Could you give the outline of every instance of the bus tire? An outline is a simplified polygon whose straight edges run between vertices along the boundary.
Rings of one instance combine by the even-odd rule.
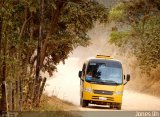
[[[117,104],[117,110],[121,110],[121,106],[123,106],[121,104]]]
[[[81,99],[81,103],[80,101],[82,107],[87,107],[88,106],[88,102],[85,100]]]

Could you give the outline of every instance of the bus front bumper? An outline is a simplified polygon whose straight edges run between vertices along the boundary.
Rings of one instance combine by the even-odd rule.
[[[87,100],[91,103],[101,104],[116,103],[122,103],[122,96],[124,95],[120,94],[116,95],[112,94],[114,95],[110,95],[96,94],[87,92],[83,92],[83,100]]]

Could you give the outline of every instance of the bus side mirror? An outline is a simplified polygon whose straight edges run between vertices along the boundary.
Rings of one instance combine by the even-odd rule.
[[[126,82],[127,80],[127,82],[130,81],[130,74],[127,74]]]
[[[78,75],[80,79],[82,76],[82,71],[81,72],[80,70]]]
[[[127,82],[124,83],[125,86],[128,82],[129,80],[130,82],[130,76],[131,75],[127,74],[126,79]]]
[[[81,80],[84,81],[82,77],[81,79],[82,75],[82,71],[79,71],[78,75]]]

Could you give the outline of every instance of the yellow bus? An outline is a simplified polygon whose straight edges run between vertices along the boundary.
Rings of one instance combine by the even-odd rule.
[[[121,62],[110,57],[111,56],[98,55],[94,58],[91,58],[89,59],[84,63],[81,71],[79,71],[79,76],[81,80],[80,83],[81,86],[80,91],[80,103],[82,107],[86,107],[90,104],[105,105],[109,105],[111,109],[112,108],[115,108],[119,110],[121,109],[124,86],[130,80],[130,76],[131,75],[127,74],[126,79],[125,78],[125,75],[123,75],[123,71]],[[126,80],[125,84],[124,82]]]

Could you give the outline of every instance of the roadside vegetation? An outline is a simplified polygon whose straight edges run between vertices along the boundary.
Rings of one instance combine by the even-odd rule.
[[[30,108],[30,110],[37,111],[66,111],[70,109],[74,109],[72,107],[76,108],[75,107],[75,105],[71,103],[60,99],[55,96],[47,96],[47,94],[44,94],[41,99],[41,103],[39,107],[34,108]]]
[[[81,116],[77,113],[73,113],[69,111],[72,110],[77,110],[78,107],[77,107],[73,104],[70,102],[62,100],[54,96],[47,96],[47,94],[43,94],[41,100],[40,105],[37,107],[31,107],[30,105],[30,109],[27,110],[23,109],[25,110],[21,113],[25,115],[23,116],[32,116],[30,117],[40,116],[44,117],[48,116],[63,117],[79,117]]]
[[[120,48],[123,52],[122,56],[125,56],[127,52],[128,53],[127,57],[126,62],[130,60],[130,64],[132,77],[135,82],[132,88],[133,88],[137,89],[135,85],[139,86],[140,91],[144,92],[148,92],[155,95],[160,95],[160,90],[155,87],[156,86],[160,83],[160,29],[160,1],[158,0],[122,0],[122,1],[115,5],[109,12],[109,18],[110,22],[114,22],[114,25],[111,33],[109,43],[114,44]]]
[[[88,31],[93,28],[95,22],[103,23],[107,22],[108,13],[108,9],[104,7],[105,6],[95,1],[85,0],[40,0],[36,1],[32,0],[15,0],[17,1],[9,0],[1,0],[0,3],[0,67],[0,84],[1,88],[0,93],[0,106],[1,110],[5,111],[10,110],[21,111],[25,108],[32,107],[37,107],[41,105],[39,105],[46,79],[40,76],[40,71],[47,72],[52,75],[56,69],[56,65],[61,61],[65,63],[65,59],[67,58],[69,53],[78,46],[88,46],[90,37],[87,34]]]

